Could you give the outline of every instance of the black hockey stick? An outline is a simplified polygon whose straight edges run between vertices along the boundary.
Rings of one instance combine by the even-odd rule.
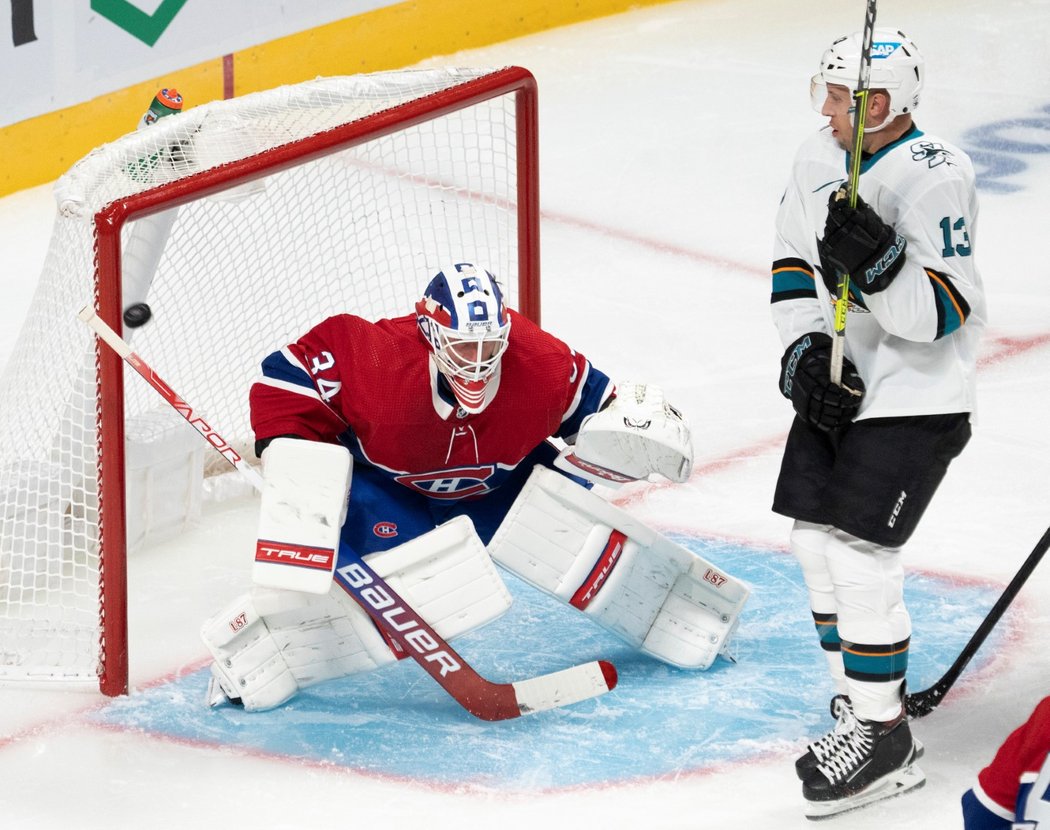
[[[400,654],[412,657],[453,699],[474,716],[487,721],[505,720],[548,709],[561,707],[603,694],[616,687],[617,675],[614,665],[602,659],[548,674],[510,683],[494,683],[481,676],[355,552],[344,549],[351,563],[335,570],[334,579],[364,610],[387,639],[395,644]],[[243,457],[183,399],[88,305],[77,314],[106,344],[130,366],[216,450],[260,492],[263,487],[263,479]]]
[[[857,87],[854,93],[854,121],[848,187],[849,207],[856,207],[858,195],[863,141],[869,96],[872,45],[876,14],[876,0],[867,0]],[[842,385],[845,333],[849,303],[849,274],[840,274],[834,311],[831,365],[831,381],[838,386]]]
[[[922,717],[928,714],[937,706],[954,684],[1023,586],[1050,546],[1050,527],[1044,534],[950,668],[943,676],[928,689],[906,696],[905,707],[908,716],[915,718]]]

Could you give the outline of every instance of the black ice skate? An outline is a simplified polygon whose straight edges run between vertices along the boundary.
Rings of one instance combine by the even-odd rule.
[[[837,694],[830,700],[829,709],[836,722],[835,727],[821,738],[809,744],[805,753],[795,761],[796,773],[799,779],[804,781],[808,776],[832,751],[841,741],[846,740],[856,725],[856,720],[849,695]],[[915,746],[915,760],[921,758],[925,749],[919,740],[913,738]]]
[[[858,808],[874,801],[898,795],[920,786],[925,782],[925,774],[914,764],[918,750],[903,712],[895,721],[884,723],[857,719],[851,732],[831,742],[831,751],[804,780],[803,787],[807,818],[818,819]]]
[[[826,759],[839,742],[846,739],[855,727],[856,721],[850,699],[847,695],[837,694],[831,700],[829,709],[836,722],[835,727],[824,736],[808,745],[805,753],[795,761],[796,774],[800,780],[805,780],[808,775],[817,768],[818,764]]]

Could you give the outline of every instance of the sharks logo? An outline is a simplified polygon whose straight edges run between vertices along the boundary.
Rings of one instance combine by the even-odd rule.
[[[942,164],[955,166],[954,155],[937,142],[921,141],[914,144],[910,147],[913,160],[918,161],[926,160],[929,168],[933,168]]]

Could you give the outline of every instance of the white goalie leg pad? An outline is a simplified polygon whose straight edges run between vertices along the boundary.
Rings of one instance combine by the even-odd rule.
[[[617,386],[616,398],[605,409],[584,419],[574,445],[564,449],[554,464],[559,468],[590,481],[616,487],[627,481],[646,479],[651,473],[657,473],[675,482],[681,483],[688,479],[692,469],[693,452],[689,425],[678,410],[668,403],[659,387],[628,382]]]
[[[255,587],[202,627],[202,638],[214,657],[211,674],[226,698],[239,698],[248,711],[275,708],[290,699],[296,692],[327,680],[377,668],[406,655],[397,653],[355,600],[333,584],[328,595]],[[394,549],[365,556],[368,564],[446,640],[476,629],[501,616],[511,605],[511,596],[468,517],[460,517]],[[223,697],[209,692],[210,703],[222,702]]]
[[[734,631],[750,590],[745,584],[697,554],[669,540],[591,492],[547,468],[537,466],[488,547],[494,560],[536,587],[585,612],[597,622],[633,646],[665,662],[685,668],[706,669],[725,648]]]
[[[247,711],[260,711],[280,706],[301,690],[326,680],[374,669],[397,659],[368,617],[354,602],[335,593],[321,595],[255,586],[202,628],[202,638],[213,655],[212,674],[227,698],[239,698]],[[223,701],[210,690],[210,703]]]
[[[417,538],[384,552],[364,556],[371,568],[446,640],[468,633],[497,618],[509,609],[512,598],[488,552],[468,517],[460,516]]]
[[[214,659],[211,668],[212,680],[208,692],[209,703],[214,705],[226,698],[239,699],[248,711],[269,709],[279,705],[293,696],[299,687],[265,622],[256,608],[251,594],[244,594],[202,626],[201,637]],[[223,694],[217,694],[216,684]]]
[[[347,500],[352,474],[352,461],[348,450],[343,446],[288,438],[277,438],[262,452],[264,487],[261,498],[259,529],[252,579],[256,585],[320,594],[329,592],[337,556],[340,532],[347,508]]]

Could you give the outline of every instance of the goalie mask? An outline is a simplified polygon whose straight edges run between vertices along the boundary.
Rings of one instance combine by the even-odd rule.
[[[867,133],[877,131],[898,116],[911,113],[917,108],[924,81],[924,59],[913,41],[902,32],[891,28],[876,28],[873,32],[869,89],[874,90],[885,90],[890,97],[889,115],[882,125],[866,129]],[[863,36],[860,32],[837,39],[823,54],[819,72],[811,78],[811,100],[814,108],[820,113],[827,95],[827,85],[835,84],[847,87],[852,95],[857,91]]]
[[[437,273],[429,283],[421,300],[416,303],[417,325],[422,336],[430,346],[437,369],[446,379],[460,406],[471,414],[480,412],[488,405],[497,388],[501,358],[507,347],[510,328],[510,319],[504,306],[501,291],[493,275],[481,267],[468,263],[458,263]]]

